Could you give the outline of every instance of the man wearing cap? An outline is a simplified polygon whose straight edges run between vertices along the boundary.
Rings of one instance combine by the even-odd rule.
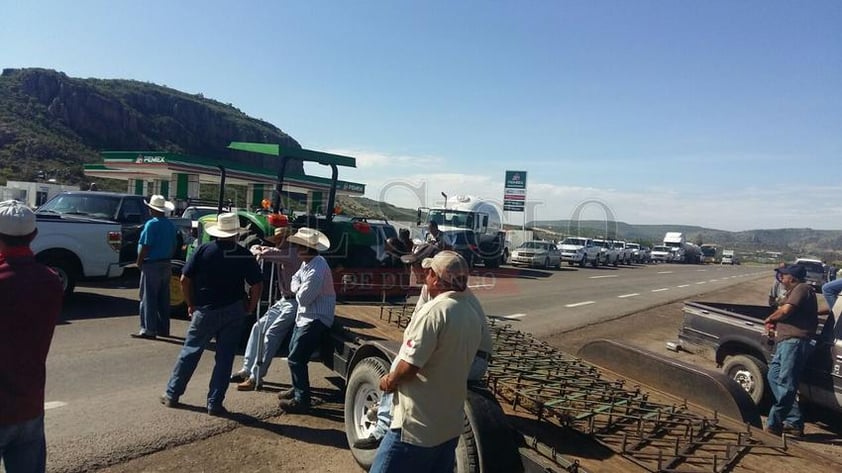
[[[0,460],[8,473],[25,472],[44,472],[46,463],[46,444],[44,430],[44,410],[46,369],[45,364],[55,327],[61,310],[63,291],[59,277],[45,266],[37,262],[29,246],[37,234],[35,214],[21,202],[12,200],[0,202],[0,397]]]
[[[432,220],[428,223],[428,232],[424,241],[427,243],[435,244],[439,250],[445,250],[453,248],[453,242],[451,237],[440,230],[437,222]]]
[[[336,298],[331,271],[326,260],[319,253],[330,249],[330,242],[327,236],[318,230],[304,227],[299,230],[287,240],[298,247],[298,256],[302,262],[300,268],[293,275],[290,282],[290,289],[294,293],[298,305],[288,358],[292,381],[292,388],[279,394],[281,408],[287,413],[305,413],[309,411],[311,399],[308,366],[309,360],[318,347],[323,333],[331,327],[334,322]]]
[[[178,407],[180,397],[184,392],[205,348],[212,338],[216,339],[215,363],[210,382],[207,403],[208,414],[215,416],[225,415],[227,411],[223,406],[242,325],[246,314],[255,310],[261,294],[263,277],[253,255],[237,243],[237,236],[245,231],[239,225],[239,218],[236,213],[224,213],[217,216],[217,222],[207,225],[205,230],[214,240],[199,247],[186,263],[182,271],[181,284],[191,320],[184,343],[161,401],[166,407]],[[246,283],[251,286],[247,296],[244,291]]]
[[[293,328],[297,309],[297,302],[290,288],[292,275],[300,264],[296,247],[287,240],[291,232],[290,226],[276,228],[273,236],[265,239],[277,245],[273,247],[256,245],[249,250],[257,257],[258,262],[265,261],[275,264],[275,270],[280,297],[253,326],[245,351],[242,369],[231,377],[231,382],[238,382],[237,389],[241,391],[253,390],[266,374],[272,360],[283,341]],[[262,350],[258,353],[259,339],[263,336]]]
[[[170,326],[170,295],[171,261],[176,245],[176,228],[166,217],[166,213],[173,210],[174,206],[161,195],[153,195],[147,204],[153,217],[145,223],[138,242],[138,254],[136,263],[141,272],[140,281],[140,332],[131,334],[132,338],[155,339],[158,335],[169,336]]]
[[[796,436],[803,436],[804,424],[796,398],[800,377],[812,348],[811,343],[818,326],[818,313],[816,296],[812,287],[804,282],[807,270],[801,265],[796,264],[776,269],[787,292],[786,297],[775,311],[764,322],[773,325],[776,331],[776,346],[774,355],[769,365],[767,377],[774,399],[766,424],[767,431],[776,435],[786,432]]]
[[[398,357],[397,367],[380,380],[381,391],[394,393],[391,429],[382,440],[370,472],[375,473],[412,471],[425,472],[453,471],[456,445],[463,428],[464,417],[463,406],[467,393],[467,381],[470,368],[481,342],[483,314],[466,293],[469,269],[466,261],[454,251],[442,251],[432,258],[425,259],[421,264],[426,270],[425,282],[432,298],[410,321],[405,331]]]

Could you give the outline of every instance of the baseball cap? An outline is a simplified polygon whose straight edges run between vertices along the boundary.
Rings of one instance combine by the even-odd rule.
[[[802,265],[797,264],[793,264],[787,266],[783,268],[777,268],[776,272],[780,274],[789,274],[797,279],[802,280],[806,277],[806,268]]]
[[[460,288],[466,287],[470,269],[465,259],[457,253],[452,251],[440,251],[434,257],[422,259],[422,267],[426,269],[432,269],[439,278],[455,287]]]
[[[0,201],[0,234],[11,236],[22,236],[29,235],[36,230],[36,217],[33,211],[23,203],[15,200]]]

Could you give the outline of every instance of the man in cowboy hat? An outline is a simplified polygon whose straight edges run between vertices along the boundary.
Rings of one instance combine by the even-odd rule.
[[[300,265],[296,246],[288,241],[288,237],[293,232],[289,226],[275,228],[274,236],[264,239],[275,244],[275,246],[254,245],[249,251],[256,256],[258,261],[268,261],[275,264],[278,288],[280,297],[253,326],[245,351],[242,370],[230,377],[231,382],[239,382],[237,389],[241,391],[253,390],[260,380],[265,376],[273,358],[282,343],[293,327],[297,309],[297,302],[290,288],[292,275]],[[259,337],[264,336],[262,351],[258,354]]]
[[[237,236],[245,231],[239,225],[239,219],[237,213],[224,213],[217,216],[217,221],[206,226],[205,231],[216,239],[199,247],[186,263],[182,271],[181,283],[191,322],[184,343],[161,401],[166,407],[176,407],[201,357],[203,350],[212,338],[216,339],[215,364],[209,386],[207,401],[208,414],[215,416],[225,415],[227,411],[223,404],[245,314],[255,311],[261,293],[263,276],[252,254],[237,243]],[[245,282],[250,286],[248,296],[244,292]]]
[[[176,227],[166,217],[166,213],[173,210],[174,206],[161,195],[152,195],[147,204],[153,217],[145,223],[138,242],[138,254],[136,263],[141,272],[140,281],[140,328],[139,332],[130,334],[133,338],[154,339],[159,335],[169,337],[170,325],[170,295],[171,261],[176,245]]]
[[[304,227],[300,229],[293,235],[288,238],[289,242],[298,246],[298,254],[303,263],[291,279],[290,288],[295,295],[298,305],[288,358],[293,388],[279,393],[280,407],[285,411],[291,413],[303,413],[308,411],[310,406],[310,391],[308,363],[312,355],[318,347],[323,333],[333,325],[336,299],[331,271],[326,260],[318,254],[329,249],[330,242],[327,236],[318,230]]]
[[[63,289],[60,279],[55,273],[36,261],[29,245],[37,234],[35,214],[21,202],[11,200],[0,202],[0,312],[0,461],[8,472],[44,472],[46,464],[46,445],[44,427],[44,406],[46,371],[45,364],[56,324],[61,310]]]

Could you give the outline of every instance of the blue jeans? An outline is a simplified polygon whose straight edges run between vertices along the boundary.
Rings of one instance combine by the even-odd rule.
[[[842,279],[840,279],[825,283],[822,287],[822,293],[828,305],[829,309],[833,310],[833,305],[834,305],[839,295],[842,290]]]
[[[400,440],[401,429],[390,429],[383,439],[376,453],[375,458],[369,473],[429,473],[450,472],[454,471],[455,461],[455,450],[458,443],[458,436],[434,447],[424,447],[408,444]]]
[[[290,343],[290,351],[288,359],[295,399],[300,403],[306,406],[310,405],[311,395],[310,390],[308,366],[309,361],[312,355],[319,346],[322,335],[327,328],[324,324],[317,320],[302,327],[295,326]]]
[[[216,339],[215,363],[210,382],[207,403],[208,407],[222,405],[229,384],[229,380],[245,314],[245,307],[241,300],[220,309],[195,310],[181,351],[166,389],[166,394],[170,399],[177,400],[184,392],[195,370],[205,348],[212,338]]]
[[[774,399],[767,421],[768,427],[780,428],[784,423],[796,428],[803,428],[803,421],[796,397],[800,377],[811,349],[810,341],[806,339],[793,339],[784,340],[777,343],[775,353],[769,366],[767,377]]]
[[[170,329],[170,291],[171,263],[167,260],[157,262],[144,262],[141,267],[140,285],[140,333],[152,335],[169,335]]]
[[[294,298],[278,299],[253,326],[244,354],[243,370],[249,372],[253,379],[261,379],[265,376],[273,358],[283,341],[294,325],[297,308],[297,303]],[[258,355],[258,342],[262,330],[264,330],[263,336],[262,353]]]
[[[4,466],[7,473],[44,473],[46,464],[46,444],[44,430],[44,417],[43,412],[39,417],[15,424],[0,426],[0,461]]]

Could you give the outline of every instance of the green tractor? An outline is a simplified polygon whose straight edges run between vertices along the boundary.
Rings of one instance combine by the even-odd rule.
[[[326,234],[332,243],[330,249],[322,253],[332,269],[335,291],[339,300],[401,300],[406,297],[410,284],[410,273],[407,267],[394,258],[388,256],[385,251],[386,239],[398,237],[395,228],[385,220],[344,214],[336,208],[336,196],[339,166],[355,167],[355,158],[303,149],[283,148],[276,144],[232,142],[229,149],[272,155],[281,158],[270,211],[265,212],[237,211],[241,225],[249,231],[240,237],[240,244],[246,247],[261,243],[264,237],[273,235],[276,226],[290,225],[295,230],[304,227],[316,228]],[[330,190],[324,213],[295,213],[281,208],[282,189],[288,158],[329,166],[331,170]],[[174,260],[171,296],[171,306],[174,314],[183,313],[186,309],[179,281],[184,262]],[[200,219],[195,240],[186,253],[188,259],[198,246],[209,241],[210,237],[203,231],[204,225],[217,219],[215,215],[206,215]],[[219,212],[222,211],[225,177],[225,169],[220,165],[220,187]]]

